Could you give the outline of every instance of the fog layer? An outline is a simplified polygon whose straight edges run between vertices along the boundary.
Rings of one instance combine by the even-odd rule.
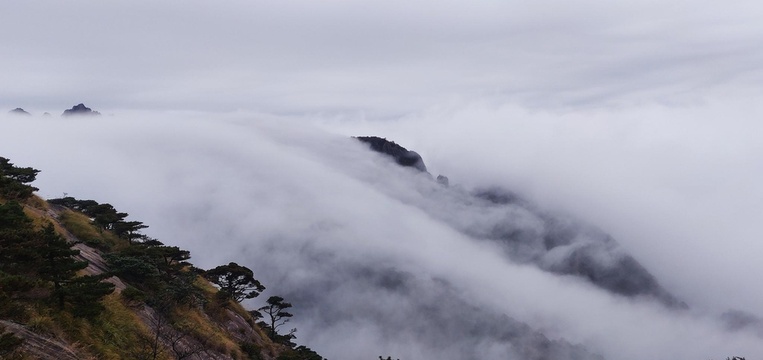
[[[90,119],[4,118],[0,153],[17,164],[42,169],[37,185],[46,197],[67,195],[110,203],[151,226],[147,232],[165,242],[191,250],[196,265],[207,268],[234,260],[252,268],[271,294],[281,294],[294,302],[298,339],[330,359],[360,359],[389,353],[402,359],[496,359],[533,354],[533,346],[545,348],[553,358],[595,358],[595,353],[609,359],[677,358],[720,358],[734,354],[752,356],[763,353],[760,338],[752,330],[728,331],[716,318],[730,307],[760,314],[755,275],[733,267],[701,272],[706,251],[732,251],[736,247],[761,248],[745,238],[710,236],[727,228],[712,222],[691,223],[680,212],[662,219],[665,209],[690,209],[702,219],[712,210],[664,192],[665,175],[687,176],[692,171],[671,173],[669,159],[688,160],[681,146],[690,146],[700,132],[658,124],[659,115],[637,125],[657,126],[677,150],[660,152],[659,157],[628,149],[652,137],[633,135],[632,144],[615,137],[630,122],[597,122],[596,113],[585,128],[595,140],[588,149],[574,142],[584,138],[573,126],[558,134],[567,119],[553,114],[531,114],[513,109],[475,105],[461,110],[419,114],[413,122],[339,124],[325,120],[309,122],[284,117],[138,114]],[[653,300],[615,295],[575,276],[561,276],[507,258],[501,246],[477,239],[465,229],[491,225],[489,215],[453,200],[478,186],[500,186],[514,190],[546,206],[554,204],[610,232],[672,292],[692,307],[689,311],[672,310]],[[416,170],[402,167],[342,134],[362,128],[379,130],[381,135],[400,134],[398,142],[421,153],[430,172],[450,175],[452,188],[444,188]],[[723,205],[736,211],[716,216],[723,222],[752,218],[755,207],[743,202]],[[633,165],[647,175],[629,181],[630,170],[617,167],[618,161]],[[584,171],[566,172],[560,160],[591,166]],[[741,134],[735,146],[743,153],[754,150]],[[699,176],[711,176],[719,167],[695,168]],[[670,141],[671,136],[688,133],[688,141]],[[730,260],[721,254],[708,261],[722,264]],[[678,177],[679,184],[706,185]],[[648,211],[635,197],[655,206]],[[737,158],[718,151],[719,159]],[[728,167],[734,177],[741,167]],[[521,221],[522,216],[509,216],[509,221]],[[520,154],[536,151],[529,160]],[[740,196],[727,188],[725,196]]]

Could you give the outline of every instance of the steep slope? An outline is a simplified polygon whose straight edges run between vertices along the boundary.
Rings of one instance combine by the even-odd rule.
[[[146,239],[141,244],[117,235],[116,229],[129,225],[133,229],[146,228],[138,222],[125,222],[112,217],[108,226],[96,227],[103,216],[90,217],[61,205],[50,204],[27,191],[38,170],[17,167],[2,157],[3,161],[0,170],[0,250],[3,255],[0,264],[0,331],[4,338],[0,345],[0,358],[7,359],[202,359],[233,360],[254,359],[269,360],[307,354],[318,360],[323,359],[305,347],[296,348],[290,337],[269,338],[250,312],[224,294],[199,274],[204,272],[183,261],[190,257],[187,252],[134,232],[129,234]],[[90,204],[91,208],[107,209],[123,218],[128,214],[116,212],[110,205],[67,198],[62,202]],[[114,259],[133,262],[129,268],[113,269]],[[80,270],[76,276],[64,279],[58,273],[68,271],[67,267]],[[130,282],[119,278],[122,274],[135,276]],[[161,267],[152,270],[153,256]],[[112,287],[97,286],[99,282],[112,283]],[[99,294],[93,292],[97,287],[108,290]],[[150,279],[149,283],[135,282],[141,278]]]
[[[237,304],[227,308],[179,307],[171,313],[160,313],[151,306],[121,295],[130,286],[117,276],[111,276],[104,280],[116,285],[115,292],[105,300],[106,312],[97,320],[121,328],[130,328],[139,333],[137,340],[146,342],[142,345],[130,344],[124,353],[110,349],[96,329],[92,334],[79,334],[60,322],[58,316],[51,317],[43,328],[5,320],[0,323],[9,331],[24,340],[20,353],[36,359],[79,359],[94,356],[98,358],[128,357],[152,359],[165,359],[186,358],[230,360],[250,358],[239,349],[239,344],[252,344],[257,351],[258,359],[275,359],[278,354],[289,348],[273,343],[260,328],[253,324],[253,319]],[[102,251],[85,244],[67,229],[60,219],[62,214],[72,211],[57,205],[46,206],[40,198],[33,198],[28,203],[43,204],[41,208],[25,205],[25,211],[33,216],[37,223],[48,222],[54,224],[79,253],[76,258],[88,262],[88,267],[83,270],[83,274],[108,276],[110,271]],[[208,302],[213,302],[215,289],[199,277],[199,285],[207,289]],[[175,319],[179,316],[185,318],[181,323]],[[156,342],[150,340],[155,334]]]

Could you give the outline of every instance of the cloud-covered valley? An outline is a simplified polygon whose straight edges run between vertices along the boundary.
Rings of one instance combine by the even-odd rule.
[[[681,215],[662,223],[648,215],[641,219],[618,219],[615,215],[637,211],[643,204],[624,197],[609,200],[614,212],[597,224],[598,193],[569,178],[569,199],[587,194],[591,200],[583,205],[551,201],[533,193],[550,185],[540,177],[534,188],[516,179],[536,175],[519,165],[518,170],[492,168],[469,175],[476,165],[468,156],[476,156],[467,136],[461,145],[434,129],[429,134],[452,146],[438,155],[427,147],[411,148],[421,152],[430,172],[447,169],[452,186],[442,187],[430,175],[399,165],[350,138],[332,121],[299,122],[286,118],[246,115],[225,116],[204,114],[134,114],[112,117],[57,119],[4,117],[3,154],[18,163],[43,169],[37,183],[47,198],[68,195],[111,203],[149,225],[148,234],[193,251],[195,264],[204,268],[233,260],[251,267],[271,292],[293,300],[298,338],[330,359],[355,359],[389,353],[401,358],[488,359],[523,357],[638,359],[646,357],[717,358],[737,354],[750,356],[762,352],[756,327],[730,332],[720,315],[733,308],[760,315],[754,272],[744,273],[744,268],[719,269],[708,276],[699,262],[725,264],[724,256],[706,259],[705,251],[732,251],[737,246],[757,246],[743,239],[669,238],[677,232],[687,237],[719,231],[713,223],[696,224],[688,231]],[[585,245],[604,241],[598,228],[613,228],[617,244],[598,247],[578,262],[610,264],[631,253],[664,288],[649,296],[623,296],[582,276],[554,270],[555,261],[569,255],[576,247],[560,247],[546,255],[536,246],[553,231],[551,223],[574,235],[566,240]],[[522,200],[508,205],[472,196],[475,190],[493,187],[519,192],[519,197],[535,198],[547,208]],[[647,181],[627,184],[642,189],[639,198],[675,207],[675,198],[662,199],[664,188]],[[688,311],[665,305],[663,290],[690,305]],[[661,267],[652,265],[661,249],[682,249],[663,255],[675,260]],[[528,150],[529,144],[503,143],[505,152]],[[668,228],[657,240],[636,237]],[[630,267],[620,275],[636,280],[639,269]],[[517,127],[529,143],[533,128]],[[604,176],[610,169],[591,169],[589,176]],[[642,165],[646,158],[633,157],[619,160]],[[649,226],[645,232],[629,227],[633,221]],[[501,180],[495,176],[503,171],[521,173]],[[613,146],[611,156],[620,156],[628,148]],[[729,222],[735,214],[711,215]],[[486,134],[484,146],[498,146]],[[728,282],[749,285],[730,290]],[[567,119],[544,119],[558,126]],[[456,130],[457,113],[447,128]],[[692,209],[701,217],[710,209]],[[386,122],[380,132],[395,127]],[[754,260],[754,253],[737,259]],[[665,171],[657,162],[652,171]],[[591,225],[578,225],[579,216]],[[577,215],[561,215],[555,208]],[[559,161],[551,153],[547,161]],[[399,132],[408,130],[398,122]]]
[[[110,2],[10,1],[0,3],[0,156],[42,170],[35,184],[44,198],[70,196],[110,203],[150,226],[147,234],[192,251],[194,264],[207,268],[234,260],[252,268],[268,290],[293,302],[298,340],[330,359],[359,359],[390,355],[402,359],[604,358],[609,359],[719,359],[737,355],[752,359],[763,356],[760,321],[762,316],[760,218],[763,211],[762,82],[763,7],[754,1],[736,0],[719,4],[702,1],[543,2],[369,1],[152,1]],[[420,154],[431,175],[401,167],[350,136],[382,136]],[[104,116],[59,118],[60,112],[82,101]],[[22,118],[5,114],[18,106],[33,114]],[[449,188],[433,180],[439,173],[450,177]]]

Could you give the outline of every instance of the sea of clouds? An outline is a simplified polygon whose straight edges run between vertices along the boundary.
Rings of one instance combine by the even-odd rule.
[[[421,304],[430,304],[458,319],[472,312],[505,315],[549,336],[582,345],[608,359],[638,359],[646,357],[719,358],[735,354],[751,356],[763,352],[756,328],[730,332],[718,318],[730,308],[761,315],[759,287],[755,219],[761,207],[754,152],[758,149],[750,134],[738,132],[732,144],[712,150],[715,162],[698,160],[696,143],[714,145],[710,139],[724,134],[665,125],[656,116],[618,123],[591,116],[584,132],[573,126],[557,132],[572,120],[565,116],[475,106],[445,115],[442,111],[409,119],[346,128],[330,119],[295,119],[260,115],[168,114],[140,113],[92,118],[3,118],[2,154],[17,164],[43,169],[36,183],[44,197],[72,196],[106,202],[151,226],[146,233],[192,251],[194,264],[207,269],[232,260],[251,267],[268,288],[266,295],[284,294],[300,306],[294,309],[298,339],[332,359],[355,359],[389,353],[401,358],[504,358],[516,350],[494,341],[477,342],[486,335],[441,330],[438,315],[419,315]],[[549,209],[570,213],[609,232],[674,294],[689,304],[690,311],[671,311],[655,303],[614,296],[575,278],[558,276],[508,261],[495,246],[474,240],[443,219],[442,212],[455,211],[476,225],[486,213],[455,206],[452,192],[485,186],[500,186],[519,193]],[[379,133],[421,152],[431,173],[445,172],[451,178],[452,191],[411,169],[400,167],[341,132],[370,133]],[[647,146],[651,138],[632,129],[657,129],[669,150]],[[414,290],[394,292],[396,282]]]
[[[720,5],[704,1],[539,2],[497,1],[244,1],[208,2],[196,0],[108,2],[42,0],[0,2],[0,154],[17,164],[42,169],[37,182],[42,197],[74,196],[110,203],[149,225],[148,234],[193,251],[195,265],[208,268],[235,260],[252,268],[273,294],[284,294],[295,303],[297,338],[330,359],[375,358],[383,353],[404,359],[504,358],[520,350],[486,339],[497,330],[488,325],[455,342],[452,322],[508,316],[555,339],[583,345],[609,359],[679,358],[696,359],[763,356],[759,331],[754,327],[731,332],[719,318],[732,308],[745,320],[762,316],[760,217],[763,211],[762,83],[763,7],[755,1],[733,0]],[[570,215],[609,233],[674,295],[688,303],[690,311],[673,312],[652,303],[615,297],[576,278],[553,276],[534,267],[509,263],[492,244],[476,242],[443,214],[462,213],[461,224],[479,224],[484,213],[454,205],[457,194],[392,163],[348,137],[358,135],[380,135],[420,153],[431,173],[448,175],[452,189],[506,188],[545,210]],[[82,102],[105,115],[97,118],[59,118],[61,111]],[[462,308],[452,320],[419,312],[429,302],[439,313]],[[32,113],[32,117],[13,117],[4,113],[19,106]]]

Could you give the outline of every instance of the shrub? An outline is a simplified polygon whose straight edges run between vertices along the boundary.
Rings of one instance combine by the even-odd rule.
[[[241,344],[240,345],[241,351],[251,360],[262,360],[261,354],[261,350],[259,346],[251,342],[246,342]]]
[[[55,324],[54,320],[50,317],[45,315],[38,315],[31,317],[26,325],[29,330],[38,334],[47,335],[54,335],[56,332]]]
[[[126,304],[130,306],[135,306],[141,304],[145,302],[147,297],[146,293],[132,286],[128,286],[128,287],[121,291],[121,295]]]

